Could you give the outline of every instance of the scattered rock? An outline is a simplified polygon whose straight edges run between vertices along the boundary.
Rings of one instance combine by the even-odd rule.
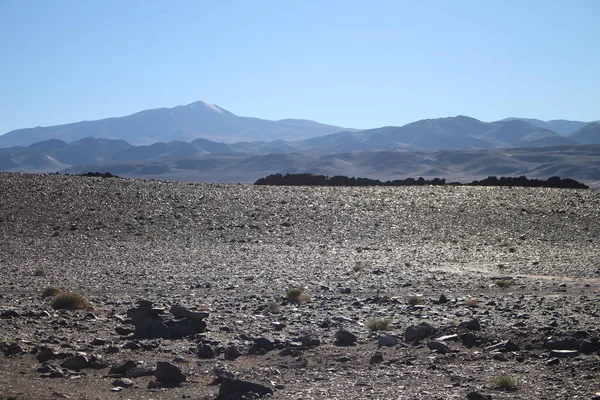
[[[208,312],[197,312],[188,310],[184,307],[178,305],[172,306],[170,310],[171,316],[165,314],[165,310],[160,308],[152,308],[152,303],[148,301],[137,301],[138,307],[129,309],[127,315],[131,320],[135,328],[134,334],[136,338],[159,338],[168,339],[185,337],[204,332],[206,328],[206,324],[203,320],[208,316]]]
[[[206,359],[210,359],[214,358],[216,354],[213,346],[209,344],[201,343],[198,346],[197,350],[197,354],[199,358]]]
[[[80,352],[80,354],[70,357],[64,360],[60,365],[64,368],[75,370],[79,370],[87,368],[91,366],[90,360],[86,354]]]
[[[226,360],[234,360],[239,357],[242,354],[236,346],[230,346],[226,348],[224,352],[224,356]]]
[[[127,378],[119,378],[112,382],[112,385],[117,387],[128,388],[134,386],[135,383],[131,380]]]
[[[471,319],[473,320],[461,322],[458,327],[460,328],[458,329],[465,329],[473,331],[480,331],[481,329],[480,321],[477,319]]]
[[[552,350],[550,353],[550,357],[557,358],[570,358],[577,357],[580,353],[576,350]]]
[[[451,351],[450,347],[443,343],[438,341],[431,341],[427,343],[427,347],[431,350],[434,350],[442,354],[445,354],[450,352]]]
[[[242,400],[273,395],[273,390],[268,387],[261,384],[235,379],[229,379],[223,381],[220,386],[216,400]]]
[[[154,370],[154,375],[159,382],[164,382],[164,383],[177,385],[185,381],[186,379],[180,368],[174,365],[169,362],[157,362],[157,366],[155,372]]]
[[[488,395],[484,395],[477,392],[471,392],[466,395],[467,400],[492,400],[492,396]]]
[[[335,344],[339,346],[348,346],[353,345],[355,344],[357,340],[357,336],[348,331],[344,330],[338,330],[335,335],[335,340],[336,338]]]
[[[382,354],[380,353],[376,353],[370,357],[369,363],[372,364],[376,364],[380,363],[384,361],[384,358]]]
[[[399,342],[397,338],[391,335],[387,335],[380,337],[378,341],[378,346],[381,347],[392,347],[398,344]]]
[[[404,337],[406,342],[414,342],[425,338],[433,334],[434,330],[433,326],[425,322],[423,322],[418,325],[413,325],[408,327],[405,332]]]

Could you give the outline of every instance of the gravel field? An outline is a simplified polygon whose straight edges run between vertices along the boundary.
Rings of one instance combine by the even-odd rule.
[[[279,399],[600,399],[600,192],[593,190],[481,187],[271,187],[0,173],[0,380],[0,399],[243,399],[244,381],[253,382]],[[134,315],[146,306],[138,300],[148,300],[167,327],[203,319],[207,326],[183,337],[157,337],[156,331],[139,328]],[[55,310],[41,292],[49,286],[84,295],[92,305],[84,310]],[[299,300],[285,297],[291,288],[304,288]],[[169,363],[170,378],[159,373],[161,361]],[[186,318],[176,315],[173,305],[186,309]],[[142,325],[159,317],[144,315]],[[128,360],[136,367],[118,369]],[[186,378],[180,383],[175,369]]]

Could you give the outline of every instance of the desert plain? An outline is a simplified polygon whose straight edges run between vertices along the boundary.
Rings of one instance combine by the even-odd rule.
[[[251,382],[270,399],[600,399],[600,192],[592,190],[492,187],[278,187],[30,174],[0,173],[0,399],[233,399],[251,395],[244,391]],[[205,326],[188,335],[168,337],[132,324],[137,309],[147,307],[167,324],[201,318]],[[41,296],[48,286],[84,296],[90,306],[80,310],[53,309],[51,296]],[[171,313],[176,309],[188,312],[189,319]],[[167,368],[167,373],[157,373],[159,365]]]

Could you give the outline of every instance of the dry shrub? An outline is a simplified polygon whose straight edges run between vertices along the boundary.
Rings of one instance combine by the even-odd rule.
[[[43,289],[41,296],[45,298],[46,297],[52,297],[56,296],[61,293],[61,290],[58,288],[53,286],[49,286]]]
[[[300,297],[303,293],[305,289],[301,287],[297,287],[291,289],[286,292],[286,298],[291,301],[300,301]]]
[[[425,304],[425,300],[423,297],[419,296],[412,296],[408,298],[407,303],[412,306],[423,305]]]
[[[477,307],[478,303],[477,299],[475,299],[471,298],[471,299],[466,300],[465,305],[468,307]]]
[[[507,391],[513,391],[517,389],[516,382],[515,378],[509,375],[498,375],[493,378],[492,382],[497,389],[499,389]]]
[[[391,322],[391,319],[389,318],[376,317],[371,319],[366,322],[366,326],[369,330],[374,331],[384,331],[388,330],[388,328]]]
[[[52,308],[56,309],[75,310],[86,309],[90,308],[90,305],[87,299],[86,299],[81,295],[77,293],[64,292],[55,296],[51,304]]]

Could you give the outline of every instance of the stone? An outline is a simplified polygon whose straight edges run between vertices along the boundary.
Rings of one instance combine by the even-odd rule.
[[[255,398],[259,398],[265,396],[270,396],[274,393],[272,389],[261,384],[235,379],[230,379],[222,381],[216,400],[239,400]]]
[[[369,362],[371,365],[380,363],[384,361],[384,358],[382,354],[380,353],[375,353],[372,357],[371,355]]]
[[[407,328],[405,332],[404,337],[406,342],[414,342],[425,338],[433,334],[434,328],[428,323],[423,322],[417,325],[412,325]]]
[[[66,359],[61,363],[61,367],[74,370],[78,370],[90,367],[90,360],[85,353],[80,353],[80,354],[70,357]]]
[[[381,347],[391,347],[397,345],[399,342],[397,338],[391,335],[387,335],[380,337],[378,341],[378,346]]]
[[[443,294],[441,294],[438,300],[438,304],[444,304],[449,302],[449,299]]]
[[[459,329],[465,329],[473,331],[480,331],[481,329],[480,321],[477,319],[473,319],[469,321],[464,321],[459,324]]]
[[[91,345],[94,346],[101,346],[105,344],[106,344],[106,340],[101,338],[96,338],[92,340]]]
[[[457,334],[453,334],[451,335],[447,335],[436,338],[435,340],[440,342],[451,341],[456,341],[458,340],[458,336]]]
[[[593,353],[598,348],[597,343],[595,345],[592,341],[586,340],[582,340],[579,346],[579,351],[584,354],[588,355]]]
[[[335,344],[339,346],[348,346],[353,345],[355,344],[357,340],[357,336],[348,331],[344,330],[338,330],[335,335],[335,340],[336,338]]]
[[[484,395],[477,392],[471,392],[466,395],[467,400],[492,400],[492,396],[490,395]]]
[[[254,339],[254,344],[253,349],[255,352],[258,351],[270,351],[274,349],[275,347],[275,343],[269,339],[264,337],[262,337]]]
[[[12,310],[7,310],[0,313],[0,318],[5,319],[12,319],[21,317],[21,314],[15,310],[14,310],[10,309]]]
[[[450,347],[443,343],[444,342],[435,341],[431,341],[427,343],[427,347],[431,350],[434,351],[434,350],[438,352],[438,353],[445,354],[450,352],[451,351]]]
[[[127,378],[119,378],[112,382],[113,386],[125,388],[128,388],[134,386],[135,383],[131,380]]]
[[[321,342],[319,338],[313,335],[304,335],[298,339],[302,345],[302,346],[309,347],[314,347],[318,346],[322,343]]]
[[[129,369],[128,369],[125,374],[126,377],[130,378],[134,378],[146,376],[150,376],[154,375],[154,369],[145,367],[134,367]]]
[[[557,358],[554,358],[547,360],[546,363],[547,366],[555,366],[560,364],[560,360]]]
[[[548,338],[544,343],[544,348],[551,350],[572,350],[577,347],[574,341],[571,339],[566,338],[562,339],[558,339]]]
[[[157,362],[157,366],[155,372],[154,370],[154,375],[157,380],[169,384],[173,384],[177,385],[185,381],[186,379],[180,368],[168,362]]]
[[[508,351],[519,351],[520,347],[516,344],[510,340],[506,340],[490,346],[484,348],[484,351],[490,352],[495,351],[507,352]]]
[[[198,346],[197,350],[197,354],[199,358],[204,359],[210,359],[214,358],[216,354],[213,346],[209,344],[201,343]]]
[[[115,327],[115,332],[118,334],[122,336],[126,336],[132,333],[134,333],[134,329],[133,331],[132,329],[120,326],[116,326],[118,327]]]
[[[169,312],[177,318],[184,318],[197,321],[205,319],[209,316],[209,312],[203,311],[192,311],[180,305],[174,305],[170,308]]]
[[[555,358],[571,358],[575,357],[579,355],[579,352],[576,350],[552,350],[550,353],[550,357]]]
[[[241,353],[236,346],[228,346],[224,351],[224,356],[226,360],[234,360],[239,357]]]
[[[121,364],[117,365],[111,367],[108,373],[109,376],[124,376],[128,370],[133,368],[137,366],[136,362],[132,361],[133,360],[129,360]]]
[[[45,346],[39,346],[38,348],[38,352],[36,357],[38,361],[42,362],[47,361],[55,357],[57,355],[56,354],[52,348]]]
[[[44,378],[61,378],[69,376],[69,372],[56,365],[48,363],[43,363],[41,367],[39,367],[36,371],[42,374],[41,377]]]

